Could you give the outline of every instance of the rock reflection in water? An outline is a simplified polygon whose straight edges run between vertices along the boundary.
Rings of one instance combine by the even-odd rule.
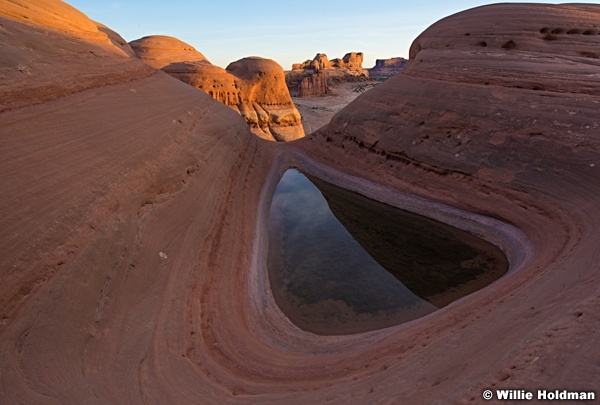
[[[507,269],[506,259],[496,247],[470,234],[430,219],[400,210],[337,187],[317,179],[310,180],[295,169],[286,172],[278,185],[270,208],[268,269],[273,295],[284,313],[300,328],[321,335],[351,334],[387,327],[412,320],[430,313],[452,301],[485,286],[505,273]]]

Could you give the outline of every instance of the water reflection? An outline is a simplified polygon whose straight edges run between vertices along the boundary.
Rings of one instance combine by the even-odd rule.
[[[429,219],[382,204],[316,179],[309,179],[292,168],[284,174],[276,190],[270,210],[268,267],[272,291],[278,304],[289,318],[302,329],[324,335],[356,333],[390,326],[421,317],[456,299],[480,288],[504,274],[507,268],[506,259],[497,248],[467,233]]]

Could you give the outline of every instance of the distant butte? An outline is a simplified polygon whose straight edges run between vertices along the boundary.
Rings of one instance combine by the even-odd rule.
[[[275,61],[257,57],[248,57],[232,63],[225,69],[213,65],[199,52],[192,46],[172,37],[164,36],[149,36],[130,42],[131,47],[139,58],[156,69],[160,69],[174,77],[206,93],[215,99],[230,107],[242,115],[254,134],[265,139],[275,141],[291,141],[304,136],[300,114],[293,103],[286,85],[283,69]]]
[[[293,64],[291,71],[286,72],[286,82],[292,96],[303,97],[310,97],[326,95],[330,93],[330,86],[342,82],[350,82],[366,80],[369,76],[369,72],[362,67],[364,56],[362,52],[352,52],[347,54],[341,59],[337,58],[332,60],[328,59],[326,54],[322,53],[317,54],[312,60],[307,60],[302,63]]]
[[[393,76],[398,73],[406,67],[408,63],[407,59],[400,57],[396,57],[388,59],[377,59],[374,67],[369,69],[368,70],[371,78],[377,80],[385,80]]]

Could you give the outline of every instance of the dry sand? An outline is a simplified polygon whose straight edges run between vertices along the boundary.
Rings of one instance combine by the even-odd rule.
[[[379,84],[377,81],[368,81],[364,82],[344,82],[331,86],[331,93],[325,96],[315,97],[292,97],[293,101],[302,117],[302,123],[305,130],[306,134],[310,134],[328,123],[335,114],[364,92]]]

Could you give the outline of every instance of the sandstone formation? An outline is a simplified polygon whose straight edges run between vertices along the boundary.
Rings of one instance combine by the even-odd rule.
[[[364,57],[363,53],[352,52],[347,54],[341,59],[337,58],[330,61],[325,54],[321,53],[317,54],[312,60],[308,60],[303,63],[293,64],[292,71],[286,72],[286,82],[292,96],[303,97],[309,97],[322,96],[330,93],[330,88],[333,83],[361,81],[369,77],[369,72],[361,67]]]
[[[131,51],[127,45],[117,46],[112,42],[117,38],[110,29],[100,26],[72,7],[60,1],[44,1],[34,2],[23,0],[17,0],[3,3],[0,8],[0,52],[2,59],[0,66],[0,86],[2,86],[2,96],[0,100],[0,111],[36,104],[89,88],[122,82],[137,76],[141,78],[153,74],[153,70],[131,57]],[[82,73],[74,76],[71,69]]]
[[[405,58],[399,57],[395,57],[388,59],[377,59],[374,67],[369,69],[369,74],[372,79],[381,80],[385,80],[395,75],[405,68],[408,62]]]
[[[357,52],[352,52],[346,54],[342,59],[338,58],[329,61],[326,54],[322,53],[318,53],[312,60],[307,60],[303,63],[291,65],[293,70],[312,70],[318,73],[330,69],[342,70],[346,73],[355,72],[359,74],[365,74],[362,64],[364,57],[363,52],[355,53]]]
[[[96,24],[79,11],[66,3],[55,1],[40,1],[33,3],[26,0],[12,0],[2,5],[0,12],[0,16],[16,21],[24,22],[42,28],[57,31],[62,35],[74,38],[86,40],[92,42],[105,42],[107,36],[99,31]]]
[[[594,55],[599,45],[600,6],[499,4],[465,11],[436,23],[415,40],[407,69],[357,98],[314,135],[289,144],[263,142],[251,133],[241,116],[207,95],[128,56],[118,39],[84,18],[61,21],[66,4],[58,0],[0,2],[1,90],[0,137],[0,397],[2,404],[365,404],[477,403],[484,389],[500,388],[594,390],[599,378],[597,340],[600,298],[598,241],[600,225],[597,192],[600,186],[599,90],[600,68]],[[320,336],[297,329],[281,312],[270,293],[266,265],[267,238],[265,231],[270,200],[281,173],[291,166],[377,199],[463,228],[500,246],[510,259],[511,273],[490,286],[412,323],[356,335]],[[249,78],[256,70],[244,63],[231,69],[238,75]],[[23,6],[20,14],[14,14],[15,3]]]
[[[438,325],[424,323],[398,332],[408,342],[421,342],[421,348],[395,352],[400,361],[389,369],[404,385],[387,393],[407,403],[463,403],[479,399],[484,389],[522,387],[533,391],[540,386],[557,386],[589,391],[599,376],[600,352],[593,347],[600,318],[595,309],[600,303],[600,262],[597,251],[600,221],[596,192],[600,186],[600,114],[600,64],[598,60],[600,12],[599,5],[566,5],[500,4],[468,10],[439,21],[421,34],[411,45],[409,65],[402,72],[362,95],[333,118],[330,124],[313,135],[304,146],[311,156],[321,155],[324,163],[361,178],[409,190],[431,199],[511,224],[520,231],[504,241],[511,264],[511,274],[490,287],[461,301],[430,319]],[[372,194],[393,201],[389,189]],[[366,191],[365,183],[356,183],[354,187]],[[422,211],[431,215],[431,208],[420,206]],[[407,370],[425,370],[412,376]],[[438,342],[422,341],[427,336]]]
[[[160,36],[149,36],[129,43],[138,57],[154,68],[161,69],[172,76],[208,94],[215,99],[227,105],[242,115],[253,133],[264,139],[280,141],[291,141],[304,136],[300,115],[293,103],[286,86],[283,69],[274,61],[257,57],[249,57],[232,63],[225,69],[212,65],[204,56],[189,45],[172,37]]]
[[[161,69],[173,63],[206,61],[204,62],[209,62],[205,56],[190,45],[174,37],[159,35],[154,35],[141,38],[130,42],[129,44],[139,58],[149,65],[157,69]]]

